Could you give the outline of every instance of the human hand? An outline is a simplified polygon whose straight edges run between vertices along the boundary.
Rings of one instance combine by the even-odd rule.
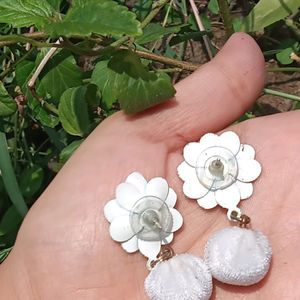
[[[139,171],[148,179],[157,176],[165,177],[178,196],[177,207],[184,218],[184,226],[175,236],[172,246],[176,253],[188,252],[202,257],[204,244],[215,231],[229,225],[225,210],[219,207],[208,211],[200,208],[196,201],[186,199],[182,192],[182,183],[177,175],[176,168],[182,160],[182,149],[187,142],[198,140],[205,132],[216,132],[223,129],[239,117],[258,97],[263,87],[265,73],[263,57],[257,45],[248,35],[240,33],[233,36],[213,61],[205,65],[193,74],[176,85],[177,93],[175,99],[133,117],[127,116],[120,112],[107,119],[92,133],[60,172],[29,212],[20,230],[14,249],[0,269],[0,299],[44,300],[63,299],[147,299],[144,290],[144,280],[147,275],[146,260],[140,253],[128,254],[116,243],[111,240],[108,231],[108,223],[103,216],[103,206],[114,197],[115,187],[134,171]],[[212,299],[298,299],[300,294],[298,279],[300,268],[299,250],[300,209],[298,197],[300,169],[299,111],[252,119],[229,128],[238,133],[242,142],[255,146],[258,161],[262,164],[263,172],[255,184],[253,197],[240,203],[242,210],[252,218],[252,226],[262,231],[270,240],[274,254],[272,266],[268,276],[259,284],[249,287],[234,287],[216,282]]]

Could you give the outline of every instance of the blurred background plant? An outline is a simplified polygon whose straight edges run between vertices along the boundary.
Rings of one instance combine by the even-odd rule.
[[[28,210],[64,164],[93,129],[107,117],[121,109],[130,114],[138,112],[171,98],[175,93],[174,84],[211,59],[235,30],[249,32],[258,42],[265,56],[268,79],[261,97],[257,102],[239,121],[267,114],[300,108],[300,86],[298,82],[300,67],[300,27],[299,0],[142,0],[117,1],[109,0],[0,0],[0,171],[0,261],[4,260],[14,243],[18,229]]]

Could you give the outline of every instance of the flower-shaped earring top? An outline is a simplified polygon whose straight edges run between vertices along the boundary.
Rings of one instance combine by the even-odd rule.
[[[128,176],[125,182],[118,185],[116,189],[116,198],[108,202],[104,209],[104,213],[107,220],[111,223],[109,228],[112,239],[121,243],[123,249],[130,253],[139,250],[142,254],[150,259],[156,259],[157,256],[161,249],[161,245],[168,244],[173,240],[173,232],[177,231],[182,225],[183,221],[181,214],[174,208],[177,198],[175,191],[169,187],[167,181],[160,177],[153,178],[148,182],[139,172],[134,172]]]
[[[186,145],[183,151],[184,161],[178,167],[178,175],[184,182],[183,191],[186,196],[193,199],[197,199],[198,204],[205,209],[209,209],[214,207],[218,204],[228,210],[228,217],[232,210],[240,211],[237,207],[241,199],[249,198],[253,192],[253,186],[251,182],[255,180],[261,173],[261,165],[254,159],[255,151],[252,146],[245,144],[241,144],[238,135],[231,131],[223,132],[220,136],[210,133],[205,134],[200,140],[200,142],[193,142]]]

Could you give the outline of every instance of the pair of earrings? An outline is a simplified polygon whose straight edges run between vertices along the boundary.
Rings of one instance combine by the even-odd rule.
[[[138,172],[131,173],[125,181],[116,187],[116,199],[109,201],[104,208],[105,217],[110,223],[109,231],[112,239],[121,243],[122,248],[129,253],[139,251],[148,258],[147,267],[151,271],[145,281],[145,290],[151,300],[179,300],[205,300],[210,298],[212,291],[212,277],[226,284],[245,286],[254,284],[263,279],[269,270],[272,254],[272,250],[267,238],[259,231],[249,229],[250,218],[242,213],[238,207],[239,201],[250,197],[253,192],[252,182],[261,174],[261,166],[255,159],[255,151],[252,146],[240,143],[239,137],[233,131],[223,132],[220,136],[210,133],[206,134],[197,142],[188,143],[183,150],[184,161],[177,167],[178,175],[183,181],[183,192],[188,198],[197,199],[198,204],[205,209],[211,209],[218,205],[227,209],[227,218],[240,226],[230,226],[216,232],[207,242],[204,252],[204,259],[187,253],[176,255],[170,246],[165,246],[172,242],[174,233],[183,225],[182,215],[174,207],[178,198],[175,191],[169,187],[167,181],[159,176],[148,181]]]

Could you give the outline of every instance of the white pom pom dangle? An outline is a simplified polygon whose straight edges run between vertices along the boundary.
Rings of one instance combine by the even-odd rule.
[[[201,258],[188,254],[175,255],[171,247],[164,245],[171,244],[175,232],[183,225],[183,219],[181,215],[174,207],[177,200],[177,196],[174,190],[168,186],[167,181],[159,176],[148,181],[138,172],[134,172],[127,177],[126,181],[118,185],[116,189],[116,198],[110,201],[105,205],[104,214],[107,220],[111,223],[109,230],[111,238],[116,242],[120,242],[123,249],[129,253],[140,251],[144,256],[148,258],[147,267],[151,272],[146,279],[145,284],[145,290],[149,297],[154,300],[208,300],[212,292],[212,278],[211,273],[205,263]]]
[[[217,232],[209,239],[205,247],[205,260],[214,278],[224,283],[235,285],[244,286],[255,284],[264,278],[269,269],[272,256],[272,250],[268,240],[261,232],[247,228],[250,218],[242,213],[237,206],[240,201],[250,197],[253,192],[253,186],[251,182],[258,178],[261,172],[261,166],[255,159],[255,150],[251,145],[241,144],[238,135],[230,130],[219,135],[211,133],[206,134],[197,142],[193,142],[186,145],[183,152],[184,160],[177,168],[179,177],[184,181],[183,192],[188,198],[197,199],[198,205],[205,209],[211,209],[219,205],[227,210],[227,216],[229,220],[234,222],[239,226],[228,227]]]
[[[204,252],[205,261],[209,267],[214,278],[224,283],[241,286],[247,286],[255,284],[262,280],[266,275],[270,266],[272,255],[272,250],[269,242],[266,236],[259,231],[247,228],[247,226],[250,222],[250,218],[243,214],[239,211],[231,211],[231,217],[232,221],[237,222],[239,226],[227,227],[218,231],[207,241]]]

